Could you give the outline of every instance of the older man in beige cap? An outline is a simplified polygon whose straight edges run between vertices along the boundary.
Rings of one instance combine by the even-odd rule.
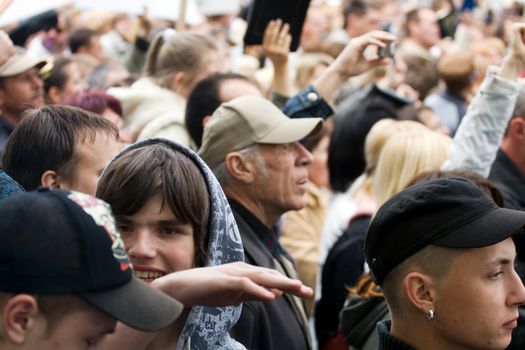
[[[288,211],[301,209],[305,204],[305,189],[308,177],[307,166],[312,160],[312,154],[298,141],[319,131],[322,126],[322,120],[317,118],[304,118],[290,119],[266,99],[254,96],[242,96],[223,104],[216,110],[205,127],[202,146],[198,152],[216,174],[228,198],[241,234],[246,261],[255,265],[277,269],[290,277],[297,277],[290,257],[279,243],[275,227],[281,215]],[[239,321],[230,334],[249,349],[310,349],[309,333],[303,302],[296,297],[286,295],[269,303],[251,302],[245,304]]]
[[[28,55],[22,48],[14,47],[8,37],[3,32],[0,36],[0,47],[7,48],[10,53],[7,57],[1,57],[0,66],[0,156],[2,153],[4,144],[12,131],[21,121],[21,115],[23,111],[29,108],[39,107],[44,104],[43,83],[38,74],[38,69],[46,62]]]

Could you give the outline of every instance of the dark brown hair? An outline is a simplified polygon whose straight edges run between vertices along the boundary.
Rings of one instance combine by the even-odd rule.
[[[44,91],[48,94],[50,87],[55,87],[62,91],[68,79],[69,78],[67,74],[66,69],[72,62],[71,58],[63,57],[49,59],[51,63],[47,63],[52,65],[48,74],[40,75],[44,83]]]
[[[152,144],[128,151],[108,165],[98,183],[96,196],[110,204],[115,216],[131,216],[138,212],[147,202],[152,197],[160,193],[163,201],[162,206],[167,204],[177,219],[182,223],[188,223],[192,225],[193,229],[195,248],[195,266],[200,267],[206,264],[207,236],[210,207],[209,193],[203,176],[196,164],[187,156],[166,144]]]
[[[58,105],[48,105],[35,109],[27,110],[23,115],[23,120],[10,136],[6,144],[2,160],[2,165],[6,173],[18,182],[28,191],[37,189],[41,184],[41,175],[48,170],[53,170],[66,179],[72,180],[77,159],[75,155],[75,146],[87,140],[94,142],[97,133],[101,132],[118,140],[118,130],[114,124],[98,115],[78,108]]]
[[[346,28],[348,25],[348,15],[354,14],[358,17],[362,17],[366,15],[367,10],[371,8],[374,9],[380,9],[380,2],[373,0],[347,0],[343,6],[343,28]]]

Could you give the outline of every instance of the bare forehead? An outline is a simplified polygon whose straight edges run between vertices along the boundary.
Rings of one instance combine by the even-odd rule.
[[[490,246],[477,248],[463,249],[460,250],[460,254],[457,255],[457,259],[456,268],[460,268],[463,266],[477,269],[484,268],[504,263],[513,263],[516,256],[516,247],[511,237]]]
[[[431,9],[424,8],[420,10],[418,14],[419,20],[420,22],[431,23],[437,22],[438,20],[437,14]]]

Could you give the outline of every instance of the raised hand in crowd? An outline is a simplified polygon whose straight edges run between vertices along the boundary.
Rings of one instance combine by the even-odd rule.
[[[395,40],[395,36],[387,32],[383,31],[374,30],[363,35],[352,39],[336,59],[313,84],[319,93],[328,101],[332,101],[335,93],[343,83],[347,81],[350,77],[360,74],[376,66],[385,64],[389,62],[391,58],[378,58],[369,59],[363,54],[366,48],[372,45],[378,48],[384,48]]]
[[[273,73],[272,92],[288,97],[292,95],[292,87],[291,80],[288,73],[288,58],[290,51],[290,47],[292,38],[289,32],[289,24],[277,19],[269,22],[267,26],[263,37],[262,50],[265,55],[270,59],[273,65]]]
[[[309,298],[313,296],[313,291],[298,280],[291,279],[273,269],[255,266],[241,262],[236,262],[222,265],[192,269],[170,274],[157,279],[152,282],[152,286],[170,295],[188,307],[197,305],[218,306],[235,305],[247,301],[270,301],[280,296],[285,292],[294,294],[300,297]]]
[[[499,74],[503,78],[514,80],[517,78],[524,67],[525,59],[525,23],[515,23],[512,25],[511,38],[508,48],[509,50],[503,61]]]

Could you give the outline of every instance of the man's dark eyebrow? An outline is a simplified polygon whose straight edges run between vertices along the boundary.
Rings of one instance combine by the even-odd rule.
[[[506,265],[513,264],[515,260],[516,262],[516,257],[515,255],[513,259],[503,258],[499,258],[492,261],[486,264],[488,267],[492,267],[498,265]]]
[[[183,224],[180,220],[174,219],[170,219],[172,220],[160,220],[156,222],[159,225],[183,225]]]
[[[129,223],[133,222],[132,221],[128,216],[120,215],[115,215],[115,220],[118,221]]]

